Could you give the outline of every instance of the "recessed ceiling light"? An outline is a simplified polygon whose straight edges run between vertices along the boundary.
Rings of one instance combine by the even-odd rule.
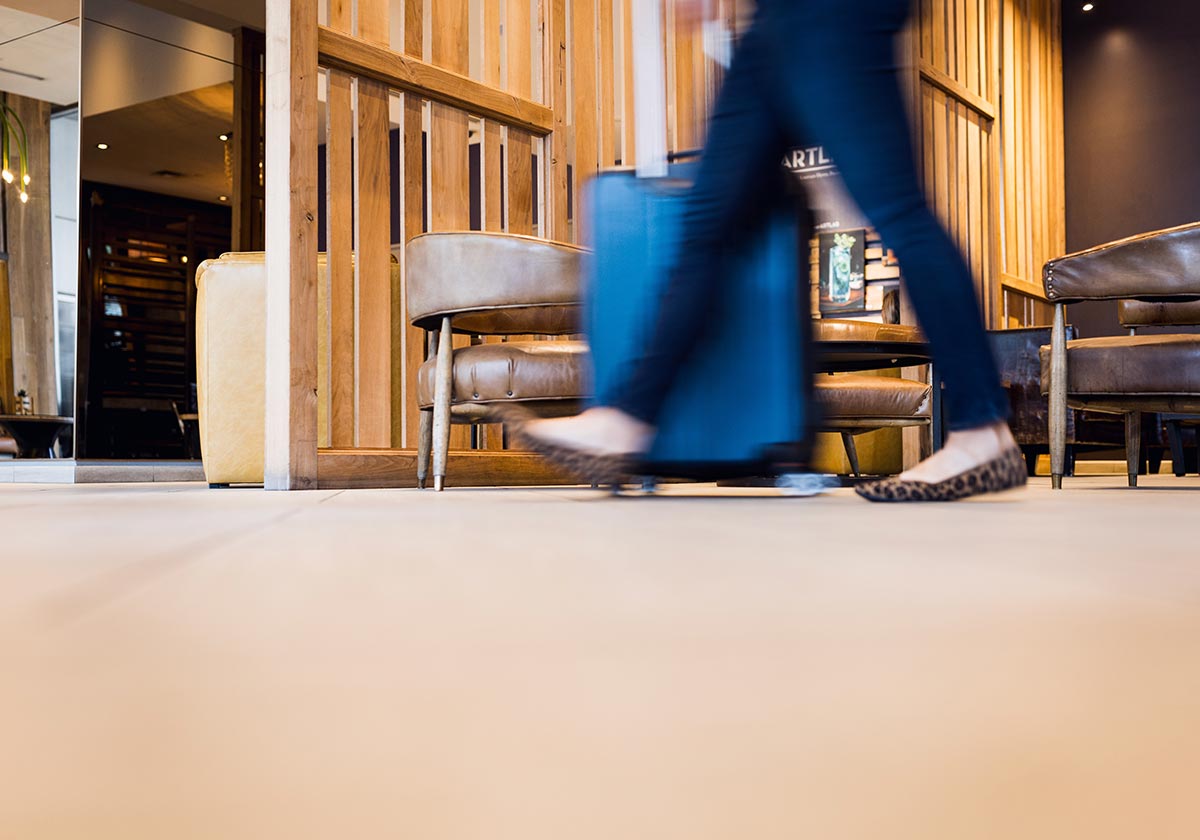
[[[227,196],[223,195],[221,195],[218,197],[220,201],[224,202],[228,200]]]
[[[230,135],[227,133],[223,133],[219,135],[219,139],[223,142],[227,142],[230,138]]]
[[[182,256],[181,257],[181,262],[185,264],[188,263],[188,256],[184,255]]]
[[[109,147],[107,143],[98,143],[97,145],[97,149],[102,150],[107,150]]]
[[[1094,3],[1085,3],[1082,7],[1083,12],[1088,12],[1094,9]]]

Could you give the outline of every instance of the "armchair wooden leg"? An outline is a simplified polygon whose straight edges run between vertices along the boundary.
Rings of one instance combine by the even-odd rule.
[[[418,488],[426,489],[429,470],[433,436],[434,414],[433,409],[422,409],[420,413],[420,422],[418,436],[417,478]]]
[[[439,333],[436,365],[435,394],[432,422],[432,446],[434,489],[440,493],[444,488],[447,465],[450,433],[450,412],[452,391],[453,351],[450,317],[444,317]]]
[[[1052,483],[1053,489],[1061,489],[1065,467],[1067,412],[1067,369],[1065,305],[1061,303],[1055,303],[1052,334],[1050,381],[1049,430]]]
[[[849,432],[842,432],[841,436],[846,455],[850,465],[853,474],[856,478],[861,476],[860,466],[853,434]]]
[[[1141,464],[1141,436],[1142,428],[1140,412],[1134,411],[1125,414],[1125,438],[1128,480],[1129,487],[1137,488],[1139,468]]]

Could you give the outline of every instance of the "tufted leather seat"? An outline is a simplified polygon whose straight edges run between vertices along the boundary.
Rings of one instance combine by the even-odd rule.
[[[833,376],[827,375],[818,376],[814,383],[814,392],[826,421],[850,419],[899,419],[926,418],[930,417],[931,387],[927,384],[911,380],[888,377],[846,374]]]
[[[423,488],[432,456],[435,490],[443,488],[451,423],[491,422],[496,404],[516,401],[545,416],[576,412],[585,394],[588,365],[587,345],[577,341],[512,341],[453,348],[450,333],[490,336],[569,335],[580,331],[581,275],[586,248],[524,236],[481,232],[426,233],[411,239],[406,249],[406,281],[408,316],[412,325],[438,334],[428,358],[418,372],[417,398],[421,413],[417,477]]]
[[[813,320],[813,340],[818,341],[868,341],[921,342],[925,340],[918,327],[909,325],[886,324],[859,320],[825,319]]]
[[[585,375],[589,362],[587,343],[580,341],[514,341],[500,344],[486,344],[455,350],[453,362],[451,398],[452,405],[471,403],[484,404],[501,402],[580,401],[587,397]],[[435,359],[429,359],[418,371],[418,405],[423,409],[432,408],[435,396]]]
[[[1165,335],[1113,336],[1067,341],[1068,374],[1067,388],[1074,401],[1083,401],[1085,395],[1107,395],[1113,400],[1136,401],[1143,405],[1154,398],[1185,394],[1200,394],[1200,334],[1173,334]],[[1048,393],[1050,384],[1051,348],[1045,345],[1040,350],[1042,393]],[[1090,399],[1090,403],[1104,402],[1104,399]]]

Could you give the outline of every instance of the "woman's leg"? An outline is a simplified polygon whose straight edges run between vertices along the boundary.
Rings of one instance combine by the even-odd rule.
[[[895,251],[904,272],[906,288],[945,385],[948,426],[952,434],[945,451],[905,477],[937,482],[993,456],[1012,442],[1005,423],[1009,403],[1000,383],[982,320],[971,274],[957,248],[928,207],[920,185],[894,55],[894,37],[907,18],[908,0],[763,0],[764,30],[788,131],[810,137],[823,146],[837,164],[850,193],[888,247]]]

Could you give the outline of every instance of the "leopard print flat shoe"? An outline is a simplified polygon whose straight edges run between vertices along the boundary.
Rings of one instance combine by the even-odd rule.
[[[981,494],[999,492],[1024,486],[1027,482],[1027,470],[1021,451],[1014,446],[993,460],[942,481],[933,483],[901,480],[898,476],[862,484],[855,489],[859,495],[873,502],[931,502],[954,501]]]
[[[595,486],[618,486],[628,482],[635,473],[633,457],[605,456],[569,447],[542,439],[528,430],[529,422],[540,419],[537,415],[518,405],[505,405],[497,408],[495,413],[518,444],[540,455],[565,472]]]

